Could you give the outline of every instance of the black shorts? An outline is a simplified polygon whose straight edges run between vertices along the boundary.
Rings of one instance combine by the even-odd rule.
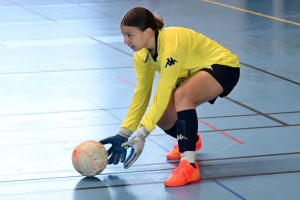
[[[198,71],[205,71],[212,75],[215,79],[219,82],[223,89],[223,93],[219,95],[219,97],[223,97],[228,95],[233,89],[236,85],[239,79],[240,75],[240,68],[238,67],[232,67],[216,64],[214,64],[209,67],[204,68]],[[214,104],[214,103],[217,98],[217,97],[213,99],[207,102],[210,102],[208,103]]]

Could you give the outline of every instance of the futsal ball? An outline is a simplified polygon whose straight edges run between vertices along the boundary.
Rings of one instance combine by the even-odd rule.
[[[93,177],[96,175],[98,175],[106,168],[108,159],[108,154],[104,146],[100,143],[96,141],[90,140],[88,140],[81,143],[77,146],[74,149],[72,153],[72,161],[73,165],[77,172],[87,177]]]

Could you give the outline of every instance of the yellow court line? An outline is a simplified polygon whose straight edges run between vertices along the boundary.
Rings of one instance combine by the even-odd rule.
[[[202,1],[206,2],[219,5],[230,8],[241,11],[249,13],[260,16],[272,19],[279,21],[284,22],[295,25],[300,26],[300,23],[293,22],[288,20],[286,20],[279,18],[270,16],[256,12],[251,11],[239,8],[216,2],[209,0],[204,0]]]

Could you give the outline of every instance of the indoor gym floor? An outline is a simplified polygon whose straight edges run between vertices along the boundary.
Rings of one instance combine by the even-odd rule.
[[[300,2],[296,0],[161,0],[0,0],[0,126],[0,200],[11,200],[140,200],[192,200],[196,199],[215,200],[254,199],[259,200],[298,200],[300,195],[300,10]],[[109,165],[102,174],[92,178],[85,178],[79,175],[72,166],[71,155],[73,148],[82,141],[90,139],[97,140],[116,134],[127,111],[135,86],[135,74],[132,63],[132,50],[123,43],[123,38],[119,28],[120,20],[127,11],[136,6],[146,7],[164,18],[165,26],[182,26],[192,28],[217,41],[239,56],[241,63],[241,75],[239,83],[227,98],[217,100],[214,105],[206,103],[197,108],[199,128],[203,141],[203,148],[197,152],[197,161],[200,167],[202,178],[200,182],[174,188],[165,187],[163,183],[170,175],[172,170],[178,165],[178,161],[167,162],[165,155],[173,146],[173,139],[158,128],[148,137],[143,153],[133,166],[126,170],[120,165]]]

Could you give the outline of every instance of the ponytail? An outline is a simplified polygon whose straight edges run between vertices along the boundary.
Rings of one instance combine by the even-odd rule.
[[[163,18],[159,16],[155,16],[155,20],[157,27],[157,29],[162,29],[164,26]]]
[[[164,26],[163,18],[158,16],[156,16],[151,12],[145,8],[141,7],[136,7],[132,9],[122,18],[121,25],[128,26],[136,27],[140,29],[141,31],[145,31],[148,28],[150,28],[155,31],[163,28]]]

